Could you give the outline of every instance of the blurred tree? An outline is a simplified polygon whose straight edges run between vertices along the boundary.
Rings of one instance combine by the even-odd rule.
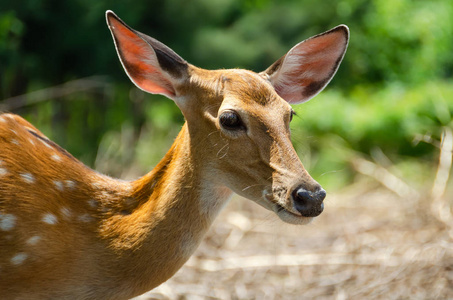
[[[313,160],[312,167],[323,173],[330,159],[323,149],[333,141],[343,140],[346,146],[367,156],[377,147],[396,157],[433,157],[433,147],[411,144],[416,135],[430,133],[437,134],[442,126],[452,126],[453,111],[451,81],[453,70],[453,2],[449,0],[338,0],[315,1],[301,0],[188,0],[137,0],[133,2],[104,0],[93,1],[89,0],[2,0],[0,4],[0,100],[27,93],[24,103],[13,110],[29,118],[49,135],[87,163],[93,166],[97,155],[97,146],[109,131],[120,131],[123,126],[131,126],[135,142],[129,145],[132,149],[144,127],[155,127],[164,132],[183,121],[174,104],[162,97],[145,95],[135,89],[121,70],[104,18],[105,10],[112,9],[131,26],[162,41],[190,62],[203,68],[247,68],[257,71],[263,70],[298,42],[342,23],[350,26],[351,38],[349,49],[337,75],[320,99],[302,106],[301,118],[292,125],[303,127],[304,136],[316,137],[310,141]],[[60,85],[65,82],[95,75],[109,75],[107,80],[94,79],[101,88],[70,91],[63,96],[56,97],[52,94],[36,103],[29,92]],[[172,118],[163,129],[160,122],[159,113]],[[338,168],[345,168],[347,160],[342,158]],[[296,146],[304,150],[304,143],[296,141]]]

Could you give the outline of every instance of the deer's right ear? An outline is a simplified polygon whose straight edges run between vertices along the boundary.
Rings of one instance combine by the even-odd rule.
[[[175,85],[177,82],[183,80],[187,75],[188,64],[185,60],[164,44],[146,35],[134,30],[127,25],[111,11],[106,11],[106,17],[107,23],[112,35],[119,58],[128,76],[135,85],[144,91],[155,94],[162,94],[174,100],[177,96]]]

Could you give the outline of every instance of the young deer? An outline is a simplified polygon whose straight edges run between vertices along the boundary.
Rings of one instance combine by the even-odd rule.
[[[291,144],[289,124],[293,113],[290,105],[306,101],[321,91],[333,77],[345,53],[348,42],[348,28],[343,25],[299,43],[264,72],[258,73],[239,69],[208,71],[191,65],[162,43],[130,28],[109,10],[106,17],[121,63],[133,83],[146,92],[162,94],[175,101],[185,117],[186,122],[170,150],[152,171],[140,179],[129,182],[113,179],[91,170],[50,140],[21,117],[10,114],[0,115],[0,294],[2,299],[126,299],[148,291],[170,278],[194,252],[213,220],[234,192],[275,212],[283,221],[294,224],[306,224],[321,213],[326,193],[304,168]]]

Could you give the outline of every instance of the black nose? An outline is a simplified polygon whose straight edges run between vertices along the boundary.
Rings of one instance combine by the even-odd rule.
[[[293,197],[296,209],[300,212],[302,216],[307,217],[315,217],[319,215],[323,211],[324,207],[323,201],[326,196],[326,193],[324,189],[320,188],[314,192],[308,191],[301,187],[300,187],[293,191]]]

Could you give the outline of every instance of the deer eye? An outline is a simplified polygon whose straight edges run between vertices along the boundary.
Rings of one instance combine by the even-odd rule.
[[[245,129],[245,127],[240,117],[236,112],[232,111],[226,111],[221,114],[219,118],[220,125],[225,129],[228,130],[238,130]]]

